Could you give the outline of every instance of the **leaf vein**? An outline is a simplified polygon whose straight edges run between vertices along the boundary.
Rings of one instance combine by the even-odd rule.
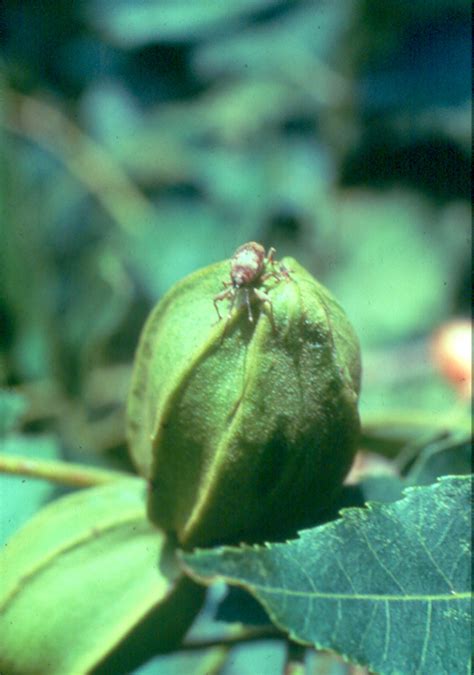
[[[390,623],[390,606],[387,600],[384,604],[385,610],[386,628],[385,633],[384,650],[382,660],[384,663],[387,659],[388,651],[390,639],[390,630],[391,632]]]
[[[408,595],[405,590],[391,571],[383,562],[379,556],[376,550],[371,543],[367,533],[365,530],[361,530],[362,535],[367,544],[367,546],[374,558],[381,568],[391,578],[394,583],[400,590],[404,595]]]
[[[425,632],[425,636],[422,649],[419,667],[418,668],[418,673],[423,674],[423,667],[427,656],[430,634],[431,627],[432,609],[432,603],[428,600],[427,609],[427,615]]]
[[[334,600],[353,600],[401,602],[435,602],[446,601],[450,602],[462,600],[467,600],[471,598],[471,592],[456,593],[456,595],[451,593],[431,594],[409,594],[401,595],[368,593],[364,594],[359,593],[355,594],[323,592],[321,591],[311,592],[267,586],[250,582],[248,587],[273,595],[280,594],[284,596]],[[231,581],[234,579],[226,577]]]

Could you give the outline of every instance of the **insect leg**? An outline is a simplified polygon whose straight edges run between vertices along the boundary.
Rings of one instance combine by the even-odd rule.
[[[263,290],[254,288],[254,292],[258,299],[263,303],[268,303],[270,310],[270,320],[272,324],[273,328],[274,326],[273,305],[271,300],[267,293],[266,294]]]
[[[276,263],[274,256],[276,253],[276,249],[273,247],[271,247],[268,251],[266,258],[267,263],[272,264],[270,265],[275,265]]]
[[[231,296],[231,290],[226,290],[214,296],[213,303],[219,318],[219,320],[222,320],[222,316],[219,310],[218,304],[217,303]]]
[[[250,300],[249,291],[248,287],[244,289],[245,295],[245,300],[247,305],[248,313],[248,317],[250,322],[253,322],[253,316],[252,314]]]

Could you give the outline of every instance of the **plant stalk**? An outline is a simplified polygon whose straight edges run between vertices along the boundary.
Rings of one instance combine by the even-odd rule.
[[[60,461],[29,459],[19,456],[0,453],[0,473],[22,476],[51,481],[72,487],[81,488],[93,487],[119,480],[138,478],[127,472],[115,471]]]

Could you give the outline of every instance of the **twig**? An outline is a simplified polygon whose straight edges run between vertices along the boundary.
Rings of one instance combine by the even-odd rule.
[[[456,406],[442,414],[438,414],[423,410],[391,410],[387,413],[374,413],[363,416],[363,432],[367,435],[383,431],[387,428],[395,429],[404,428],[416,431],[422,431],[426,429],[439,430],[462,430],[470,433],[470,427],[469,418],[467,414],[467,406],[463,405],[461,406]]]
[[[266,627],[262,628],[246,629],[237,634],[204,640],[188,640],[180,645],[180,649],[185,651],[202,650],[217,647],[231,647],[243,643],[271,639],[285,639],[284,634],[272,627]]]
[[[31,459],[26,459],[19,456],[0,453],[0,473],[24,476],[51,481],[77,488],[84,488],[96,486],[120,480],[137,478],[131,474],[124,472],[102,469],[78,464],[59,461]]]

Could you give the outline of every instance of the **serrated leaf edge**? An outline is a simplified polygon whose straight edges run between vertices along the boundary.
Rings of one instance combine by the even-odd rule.
[[[401,498],[389,504],[373,501],[366,502],[363,507],[352,507],[339,511],[341,517],[323,525],[299,531],[297,539],[287,540],[283,542],[266,542],[256,545],[241,544],[237,547],[229,546],[217,547],[213,549],[195,549],[191,552],[177,551],[177,557],[185,572],[191,576],[195,581],[209,585],[218,580],[229,583],[227,576],[217,574],[210,577],[201,576],[188,566],[186,559],[196,554],[214,552],[235,552],[271,550],[273,548],[303,539],[300,535],[317,529],[319,531],[344,519],[345,514],[349,512],[372,511],[384,511],[395,504],[411,497],[414,493],[437,489],[441,484],[453,479],[458,483],[465,483],[472,482],[474,476],[445,475],[438,478],[435,484],[427,486],[407,486],[404,490]],[[353,658],[341,651],[336,652],[318,641],[306,641],[296,636],[293,630],[285,628],[279,621],[265,600],[257,596],[252,589],[263,588],[269,595],[272,591],[254,584],[251,589],[245,582],[233,579],[231,585],[239,587],[247,592],[261,604],[276,627],[289,637],[293,641],[304,646],[309,646],[317,649],[336,653],[348,663],[371,668],[371,664]],[[473,594],[469,592],[464,592],[455,595],[447,594],[443,597],[438,595],[436,599],[459,599],[472,598]],[[378,671],[380,675],[403,675],[396,671]],[[470,673],[471,658],[466,665],[466,673]],[[276,592],[289,592],[284,589],[271,589]],[[311,594],[306,592],[298,594],[306,597]],[[323,593],[317,593],[318,597],[324,597]],[[334,594],[327,594],[328,597],[335,598]],[[425,595],[421,597],[412,599],[426,599]],[[397,601],[401,601],[399,596],[394,596]],[[385,600],[389,596],[380,596]],[[297,591],[290,595],[298,595]],[[369,599],[375,599],[375,595]],[[447,673],[439,675],[450,675]]]

